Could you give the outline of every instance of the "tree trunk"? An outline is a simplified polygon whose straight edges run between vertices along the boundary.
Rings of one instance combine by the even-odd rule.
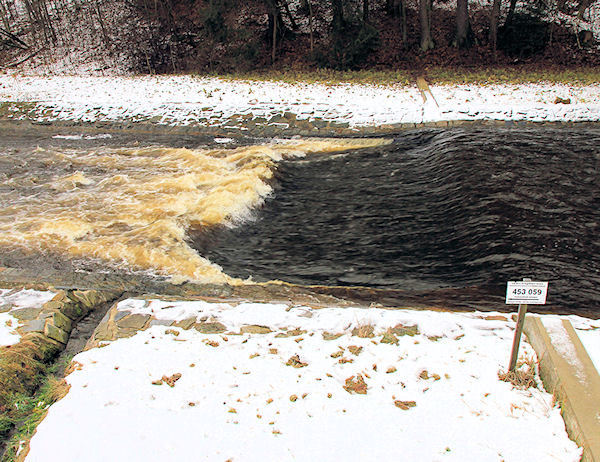
[[[434,44],[431,35],[431,20],[432,0],[419,0],[420,31],[421,33],[420,47],[422,51],[427,51],[434,48]]]
[[[272,45],[272,64],[275,62],[276,56],[277,34],[277,25],[278,21],[276,16],[274,16],[273,21]]]
[[[509,9],[505,23],[505,27],[507,27],[511,25],[513,17],[515,12],[516,6],[516,1],[518,0],[510,0]]]
[[[310,0],[306,0],[306,3],[308,7],[309,14],[309,18],[310,40],[310,48],[311,54],[314,50],[314,33],[313,16],[313,12]]]
[[[592,3],[592,0],[580,0],[578,10],[578,19],[583,19],[583,16],[585,12],[589,7]]]
[[[332,5],[333,17],[332,24],[334,33],[339,32],[343,29],[344,22],[343,9],[343,0],[332,0]]]
[[[456,47],[461,49],[466,48],[470,45],[469,40],[469,25],[468,4],[468,0],[457,0],[456,19],[456,34],[455,43]]]
[[[407,22],[406,5],[405,0],[400,0],[401,17],[402,39],[404,48],[405,47],[407,47],[408,36],[407,35]]]
[[[494,0],[493,3],[491,12],[490,17],[490,21],[489,40],[492,50],[495,52],[497,48],[497,36],[498,26],[501,4],[501,0]]]
[[[293,30],[298,30],[298,25],[295,20],[289,8],[289,6],[286,0],[283,0],[283,6],[287,16],[290,21],[291,26]]]
[[[363,0],[363,23],[367,23],[369,20],[369,0]]]

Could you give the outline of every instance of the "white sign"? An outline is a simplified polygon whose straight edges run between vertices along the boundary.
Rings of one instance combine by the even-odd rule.
[[[547,290],[548,286],[548,282],[528,281],[510,281],[507,283],[506,304],[535,304],[542,305],[546,303]]]

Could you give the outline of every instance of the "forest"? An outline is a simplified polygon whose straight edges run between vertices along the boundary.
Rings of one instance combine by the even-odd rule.
[[[370,69],[418,69],[433,65],[450,66],[512,65],[551,66],[596,66],[600,60],[600,50],[596,41],[600,24],[600,4],[595,0],[201,0],[0,0],[0,65],[4,69],[53,65],[56,72],[146,73],[220,73],[243,72],[272,68],[327,68],[343,70]]]

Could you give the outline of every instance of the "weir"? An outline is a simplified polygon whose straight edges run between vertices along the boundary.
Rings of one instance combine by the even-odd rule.
[[[205,284],[224,285],[231,292],[262,292],[239,287],[279,280],[289,285],[271,284],[273,291],[320,294],[396,306],[498,309],[505,281],[516,273],[551,281],[557,291],[549,296],[548,311],[580,313],[596,317],[600,306],[598,263],[597,167],[600,130],[591,128],[568,130],[553,127],[499,128],[475,127],[448,129],[417,129],[382,138],[264,140],[248,138],[218,143],[212,138],[106,134],[57,136],[44,133],[6,139],[0,153],[0,265],[73,287],[81,284],[99,285],[97,276],[85,282],[85,274],[102,274],[109,281],[141,287]],[[574,280],[581,281],[576,292],[571,288]]]

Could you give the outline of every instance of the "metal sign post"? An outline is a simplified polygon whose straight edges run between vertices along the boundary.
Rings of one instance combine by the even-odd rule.
[[[548,282],[535,282],[528,278],[524,278],[523,281],[509,281],[507,285],[506,304],[519,304],[517,323],[513,342],[509,367],[509,372],[515,371],[518,356],[518,352],[526,315],[528,304],[545,304],[547,294]]]

